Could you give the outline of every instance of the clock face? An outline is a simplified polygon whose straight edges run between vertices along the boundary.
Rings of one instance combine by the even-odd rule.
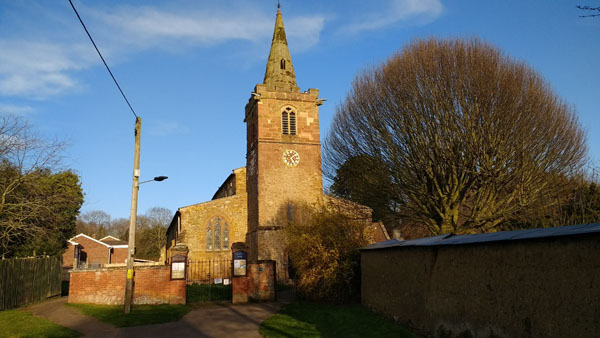
[[[294,167],[298,165],[300,160],[300,157],[298,153],[294,150],[288,150],[290,149],[283,151],[282,159],[285,164],[290,167]]]

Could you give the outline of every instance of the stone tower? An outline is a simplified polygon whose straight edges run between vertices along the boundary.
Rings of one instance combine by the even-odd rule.
[[[270,259],[276,260],[278,280],[284,283],[288,278],[286,246],[282,229],[287,222],[293,220],[295,203],[316,201],[322,197],[321,148],[320,141],[318,107],[322,101],[318,99],[318,89],[301,92],[296,83],[296,79],[287,43],[281,11],[278,9],[269,57],[267,63],[263,84],[257,84],[245,108],[245,121],[247,125],[247,182],[248,204],[248,230],[246,241],[249,248],[249,259],[254,260]]]

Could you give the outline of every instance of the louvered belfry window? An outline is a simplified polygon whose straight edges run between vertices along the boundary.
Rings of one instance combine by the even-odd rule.
[[[282,113],[282,134],[287,135],[296,135],[296,113],[290,107],[286,107],[284,111]]]
[[[285,110],[283,113],[282,111],[282,133],[285,134],[289,134],[289,125],[288,114]]]
[[[296,116],[295,112],[291,111],[289,115],[290,134],[291,135],[296,135]]]

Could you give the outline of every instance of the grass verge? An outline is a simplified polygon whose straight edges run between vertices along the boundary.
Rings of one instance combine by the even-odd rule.
[[[193,284],[187,286],[187,304],[205,302],[215,302],[232,301],[232,285],[214,284]]]
[[[36,316],[28,312],[19,310],[7,310],[0,312],[0,336],[5,337],[17,338],[24,337],[65,337],[77,337],[81,336],[81,333],[65,327],[56,324],[44,318]]]
[[[302,337],[384,337],[407,338],[417,338],[417,335],[386,318],[367,310],[359,305],[329,305],[297,302],[287,305],[278,313],[263,322],[260,327],[260,334],[264,337],[270,338],[283,337],[287,338]]]
[[[88,304],[66,304],[80,311],[86,315],[95,317],[104,322],[119,327],[126,327],[162,323],[176,321],[180,320],[183,316],[189,312],[191,308],[185,305],[134,305],[130,313],[124,315],[122,306],[100,305]]]

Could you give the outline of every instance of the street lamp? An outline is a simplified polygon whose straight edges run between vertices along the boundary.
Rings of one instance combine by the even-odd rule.
[[[138,184],[139,185],[150,182],[155,181],[163,181],[169,178],[166,176],[157,176],[150,180],[143,181]]]
[[[135,233],[137,218],[137,208],[139,185],[145,183],[152,181],[162,181],[168,178],[167,176],[157,176],[150,180],[139,182],[140,171],[139,167],[140,149],[141,119],[140,117],[136,117],[136,118],[134,154],[134,164],[133,173],[132,192],[130,218],[129,237],[128,247],[127,268],[126,283],[124,305],[124,313],[126,314],[130,313],[133,300],[133,286],[134,268],[133,259],[135,247]]]

